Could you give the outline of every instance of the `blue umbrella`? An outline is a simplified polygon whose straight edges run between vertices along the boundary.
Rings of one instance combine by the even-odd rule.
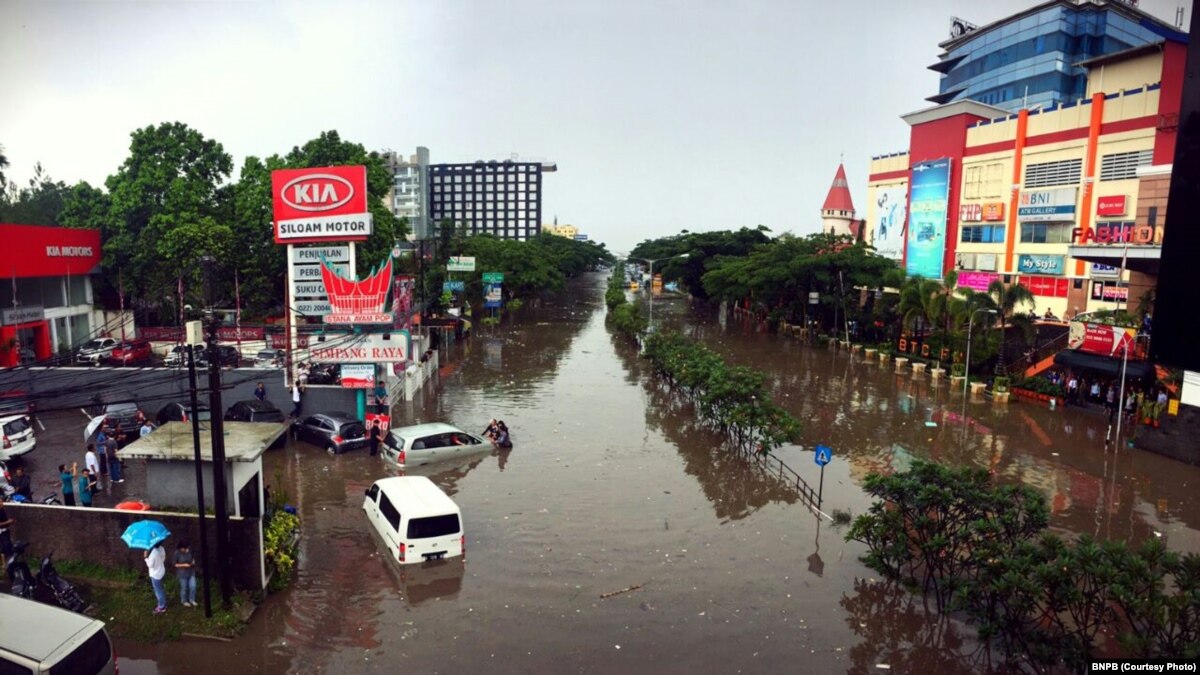
[[[121,538],[131,548],[148,550],[166,539],[171,534],[162,523],[152,520],[144,520],[133,523],[126,529]]]

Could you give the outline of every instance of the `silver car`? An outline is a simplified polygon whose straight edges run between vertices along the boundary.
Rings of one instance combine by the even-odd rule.
[[[483,438],[444,423],[430,423],[412,426],[391,428],[384,437],[381,452],[383,460],[402,468],[424,465],[433,462],[460,457],[473,453],[492,451],[493,445]]]
[[[116,338],[108,337],[103,337],[99,338],[95,338],[81,345],[77,353],[77,361],[87,365],[98,366],[111,356],[112,352],[119,342]]]

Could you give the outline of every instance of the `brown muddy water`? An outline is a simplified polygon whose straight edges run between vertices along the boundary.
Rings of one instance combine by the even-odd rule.
[[[246,634],[229,643],[118,644],[122,673],[485,673],[856,673],[907,672],[969,673],[987,670],[969,627],[929,617],[918,598],[879,582],[858,560],[862,547],[844,541],[845,528],[817,518],[784,482],[720,448],[715,437],[652,379],[632,349],[604,327],[603,278],[594,275],[577,284],[561,299],[525,309],[518,323],[486,330],[444,352],[442,376],[417,401],[396,407],[396,425],[443,420],[477,432],[494,416],[513,429],[514,450],[420,470],[448,491],[462,508],[468,540],[468,561],[423,574],[404,570],[384,556],[361,511],[363,488],[391,471],[363,452],[334,458],[300,443],[268,454],[268,475],[279,469],[304,522],[296,584],[263,604]],[[1200,552],[1200,500],[1194,489],[1200,470],[1136,450],[1103,451],[1105,420],[1080,411],[1051,411],[1026,403],[964,402],[960,394],[844,353],[813,349],[674,300],[655,303],[655,321],[692,333],[731,360],[771,373],[776,398],[806,423],[801,446],[782,448],[778,455],[814,486],[819,476],[810,447],[825,442],[836,451],[824,481],[824,509],[861,513],[869,503],[856,485],[870,471],[902,469],[915,457],[987,467],[1001,480],[1034,484],[1051,502],[1055,529],[1132,541],[1160,535],[1172,549]]]

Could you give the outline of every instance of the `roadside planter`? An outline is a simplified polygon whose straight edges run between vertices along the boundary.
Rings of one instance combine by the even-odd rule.
[[[867,360],[873,360],[878,352],[878,350],[874,348],[869,348],[864,350],[864,355]]]
[[[914,362],[912,365],[913,376],[917,376],[922,375],[925,371],[927,364],[922,362]]]
[[[1049,408],[1054,409],[1056,408],[1059,397],[1053,395],[1041,393],[1021,388],[1011,388],[1011,393],[1019,397],[1047,404]]]
[[[939,380],[946,375],[946,370],[942,368],[935,368],[931,370],[931,375],[934,380]]]
[[[969,384],[970,390],[972,396],[981,396],[986,389],[987,385],[985,382],[973,382]]]
[[[909,359],[905,357],[899,357],[895,359],[896,369],[897,372],[903,369],[909,363]]]
[[[1006,377],[998,377],[994,379],[993,388],[993,401],[997,403],[1007,403],[1010,395],[1009,388],[1010,380]]]

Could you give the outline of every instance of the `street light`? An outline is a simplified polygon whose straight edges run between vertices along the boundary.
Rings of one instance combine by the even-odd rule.
[[[653,283],[654,279],[653,270],[655,263],[676,258],[685,258],[690,257],[688,253],[676,254],[678,255],[669,256],[652,260],[627,256],[626,260],[634,260],[648,263],[649,267],[649,272],[651,284],[649,306],[649,316],[648,325],[652,330],[653,324],[653,302],[654,298],[653,289]]]
[[[970,314],[968,333],[967,348],[964,372],[964,402],[967,394],[969,382],[970,351],[973,327],[973,319],[976,313],[983,312],[988,314],[997,315],[997,310],[988,308],[977,308]]]

